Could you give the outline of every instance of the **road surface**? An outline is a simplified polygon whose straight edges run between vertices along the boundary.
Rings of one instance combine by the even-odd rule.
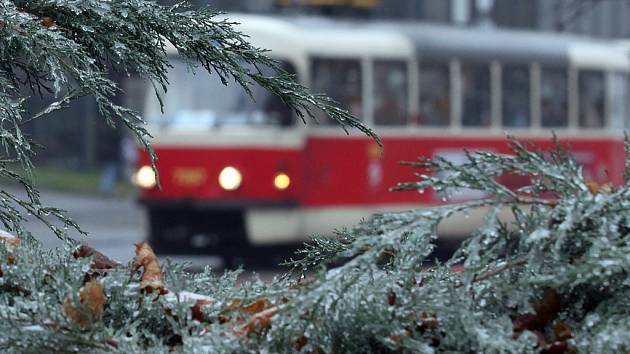
[[[63,193],[51,191],[41,191],[41,201],[43,205],[57,207],[67,211],[66,215],[72,218],[88,235],[84,236],[73,230],[69,230],[69,235],[88,244],[109,257],[125,264],[134,258],[135,244],[144,240],[147,234],[147,220],[143,209],[131,198],[106,197]],[[226,267],[235,268],[244,264],[245,270],[252,270],[263,275],[276,274],[286,269],[275,267],[282,261],[288,259],[298,245],[279,247],[268,247],[253,250],[244,250],[244,257],[233,257],[227,260],[219,255],[213,255],[195,256],[191,255],[181,256],[157,255],[161,258],[168,258],[179,263],[189,263],[192,270],[198,270],[208,266],[216,270],[220,270]],[[61,246],[62,242],[42,223],[31,216],[25,226],[42,244],[43,248],[50,249]],[[0,188],[8,191],[18,196],[23,196],[24,192],[16,187],[0,186]]]
[[[88,244],[113,259],[126,263],[132,260],[134,256],[135,244],[144,240],[147,233],[147,221],[143,209],[131,198],[104,197],[69,194],[50,191],[41,191],[41,201],[44,205],[57,207],[66,210],[68,215],[76,221],[88,235],[83,236],[71,230],[70,235]],[[268,247],[248,250],[244,250],[245,258],[234,257],[226,263],[223,258],[217,255],[211,256],[168,256],[178,263],[187,262],[191,264],[191,269],[201,269],[206,265],[218,271],[225,267],[234,268],[245,262],[245,269],[265,274],[276,274],[285,268],[271,268],[290,257],[293,251],[299,245],[290,245],[282,247]],[[37,220],[31,220],[25,225],[32,234],[42,242],[43,247],[48,249],[61,246],[62,242],[58,240],[51,230]],[[437,249],[446,251],[436,256],[444,261],[460,242],[456,240],[452,245],[447,242]],[[22,191],[14,187],[0,186],[1,189],[7,190],[17,195],[24,195]],[[159,255],[161,259],[167,256]]]
[[[88,235],[84,236],[73,230],[68,230],[71,236],[87,243],[91,246],[110,257],[124,263],[133,259],[135,249],[133,245],[145,239],[147,231],[147,223],[144,211],[132,198],[105,197],[70,194],[51,191],[41,191],[41,201],[43,205],[57,207],[67,211],[67,215],[74,219]],[[61,246],[62,242],[42,223],[31,216],[25,226],[41,242],[43,247],[49,249]],[[214,268],[222,268],[222,259],[218,257],[192,257],[170,257],[179,262],[191,262],[195,268],[208,265]],[[19,196],[25,195],[23,191],[16,187],[1,186],[1,188]]]

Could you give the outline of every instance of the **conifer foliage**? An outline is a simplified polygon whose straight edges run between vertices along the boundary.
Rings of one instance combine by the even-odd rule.
[[[266,282],[256,280],[236,286],[238,271],[215,275],[209,269],[197,274],[185,272],[182,265],[161,262],[146,243],[137,244],[135,260],[123,265],[92,249],[68,239],[66,247],[48,252],[19,227],[21,207],[48,222],[47,215],[52,213],[70,226],[75,226],[58,209],[42,207],[27,179],[22,179],[31,199],[24,201],[3,193],[0,217],[7,228],[18,234],[0,233],[0,348],[3,352],[234,353],[428,353],[453,352],[522,353],[597,353],[630,351],[630,180],[620,186],[600,185],[586,180],[570,153],[558,141],[554,151],[538,151],[511,139],[512,154],[470,152],[466,163],[457,166],[439,157],[407,163],[418,170],[419,181],[399,184],[394,189],[453,193],[462,188],[480,190],[486,198],[430,208],[380,214],[332,237],[315,238],[299,253],[288,275]],[[106,70],[136,71],[159,86],[165,83],[164,39],[172,42],[182,55],[203,68],[245,85],[252,80],[281,96],[290,107],[307,115],[310,109],[325,109],[333,119],[373,134],[327,98],[312,95],[281,72],[273,79],[243,68],[242,63],[274,65],[259,49],[251,47],[229,22],[217,19],[212,11],[191,12],[180,6],[162,8],[148,1],[0,0],[0,137],[10,156],[29,168],[34,144],[20,133],[20,125],[29,117],[37,119],[83,95],[93,95],[106,119],[128,125],[145,144],[148,137],[137,114],[111,102],[117,85],[106,78]],[[449,216],[481,208],[489,210],[484,223],[445,264],[431,264],[439,224]],[[60,99],[43,111],[28,117],[22,105],[26,87],[32,95],[47,90]],[[515,191],[499,183],[497,177],[506,173],[524,176],[531,182]],[[15,178],[22,178],[6,169],[6,160],[0,172]],[[513,216],[506,219],[502,210]]]
[[[0,349],[21,352],[84,352],[289,353],[428,353],[457,352],[516,353],[601,353],[630,351],[630,241],[630,185],[602,185],[585,180],[578,165],[559,142],[554,151],[534,151],[512,139],[512,154],[470,153],[466,164],[454,165],[440,157],[409,164],[422,170],[419,182],[399,184],[396,189],[455,191],[463,187],[483,191],[486,198],[431,208],[380,214],[333,237],[314,238],[296,260],[288,262],[293,271],[269,282],[236,283],[239,271],[215,275],[208,269],[198,274],[186,273],[181,265],[160,262],[146,242],[136,246],[136,258],[129,265],[120,264],[86,246],[44,252],[36,242],[2,235],[0,245]],[[478,208],[488,209],[484,224],[471,234],[454,256],[444,264],[431,264],[438,224],[455,213],[466,213]],[[516,190],[507,189],[495,178],[505,173],[525,175],[530,183]],[[508,210],[512,218],[506,218],[501,210]]]

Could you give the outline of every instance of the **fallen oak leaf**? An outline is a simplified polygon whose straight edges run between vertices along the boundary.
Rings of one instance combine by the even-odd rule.
[[[101,318],[105,301],[104,288],[102,284],[93,279],[80,288],[79,293],[79,304],[75,304],[71,295],[66,298],[63,305],[64,312],[71,320],[79,324],[79,326],[83,329],[89,328],[90,326]]]
[[[231,319],[231,315],[230,317],[229,313],[239,308],[241,304],[241,299],[233,299],[228,305],[224,307],[224,308],[218,316],[218,320],[221,324],[229,322]]]
[[[21,244],[21,240],[15,236],[11,234],[6,231],[0,229],[0,242],[4,245],[7,250],[8,254],[7,262],[10,264],[14,264],[16,261],[16,256],[17,250]]]
[[[115,348],[116,349],[118,349],[119,345],[119,343],[115,340],[111,338],[106,338],[104,342],[109,345]]]
[[[209,305],[211,302],[207,300],[197,300],[194,304],[191,309],[192,317],[193,320],[196,320],[200,322],[206,321],[207,317],[206,316],[203,312],[201,308],[205,305]]]
[[[15,252],[20,245],[21,244],[21,240],[15,236],[4,230],[0,229],[0,242],[5,245],[7,251],[11,253]]]
[[[391,289],[387,295],[387,301],[390,306],[394,306],[396,303],[397,296],[395,292],[392,290]]]
[[[74,250],[72,254],[75,259],[82,258],[92,257],[92,261],[90,265],[90,270],[85,273],[83,282],[84,284],[100,276],[104,276],[108,270],[123,266],[120,263],[109,258],[100,252],[85,244],[82,244]]]
[[[253,315],[247,322],[235,329],[235,334],[239,336],[251,334],[251,333],[260,334],[269,327],[271,322],[271,318],[276,314],[278,310],[278,306],[273,306],[263,311]]]
[[[430,329],[434,329],[438,327],[440,323],[439,319],[434,315],[436,314],[430,314],[426,312],[421,312],[419,315],[419,320],[416,325],[416,330],[422,333]]]
[[[235,310],[241,306],[242,299],[233,299],[223,310],[223,312],[229,312]]]
[[[266,309],[267,309],[273,306],[272,305],[267,299],[262,299],[262,298],[242,307],[241,308],[242,311],[249,314],[255,314],[261,312]]]
[[[560,320],[557,320],[554,326],[554,332],[555,336],[558,341],[565,341],[573,337],[573,334],[569,326],[564,322]]]
[[[156,289],[161,295],[167,292],[162,281],[163,275],[157,257],[152,249],[146,241],[144,241],[136,245],[134,264],[133,271],[137,271],[139,268],[143,268],[143,273],[141,279],[141,283],[140,287],[142,291],[151,292]]]
[[[586,184],[591,194],[597,194],[599,193],[604,194],[608,194],[612,193],[613,187],[611,183],[610,182],[601,184],[597,183],[599,182],[591,181],[587,181]]]
[[[48,16],[44,16],[40,18],[40,23],[42,26],[52,30],[54,30],[57,28],[57,24],[53,19],[52,17]]]
[[[517,339],[524,330],[537,331],[543,332],[546,325],[557,317],[562,307],[560,297],[556,290],[552,288],[546,288],[543,297],[540,302],[531,304],[531,305],[535,312],[534,314],[523,314],[518,316],[513,319],[513,337]],[[539,339],[539,345],[541,342]]]
[[[306,335],[301,335],[294,340],[293,344],[293,348],[295,352],[300,352],[304,346],[308,343],[308,337],[304,336]]]
[[[79,259],[77,258],[82,258],[93,257],[92,259],[91,268],[96,270],[111,269],[122,265],[118,262],[109,258],[102,253],[89,246],[85,244],[82,244],[73,251],[73,257]]]

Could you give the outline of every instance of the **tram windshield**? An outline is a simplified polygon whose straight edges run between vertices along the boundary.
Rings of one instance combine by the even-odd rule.
[[[214,73],[210,76],[203,70],[196,70],[195,75],[191,73],[186,63],[180,60],[174,60],[170,63],[174,66],[168,71],[168,89],[166,93],[160,89],[159,95],[164,105],[164,112],[161,111],[159,101],[154,92],[152,87],[148,87],[151,92],[146,97],[144,114],[147,121],[167,128],[193,128],[235,126],[289,126],[294,124],[294,116],[292,111],[283,103],[281,99],[256,84],[250,86],[253,98],[249,96],[243,88],[231,79],[227,86],[222,83],[220,77]],[[283,64],[283,68],[291,73],[295,71],[289,64]],[[263,70],[263,74],[273,75],[272,69]]]

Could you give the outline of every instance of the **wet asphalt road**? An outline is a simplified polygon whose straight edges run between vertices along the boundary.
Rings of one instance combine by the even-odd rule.
[[[135,244],[146,239],[147,231],[147,219],[144,211],[133,198],[110,197],[72,194],[49,191],[41,191],[41,201],[43,205],[57,207],[67,211],[66,215],[74,219],[88,235],[84,236],[73,230],[69,229],[69,235],[86,243],[113,259],[126,263],[132,260],[134,256]],[[169,258],[179,263],[185,262],[190,264],[193,271],[208,266],[216,270],[220,270],[226,267],[235,268],[244,264],[245,269],[268,274],[276,273],[284,268],[276,267],[278,263],[291,255],[295,246],[286,248],[278,247],[244,251],[243,257],[236,256],[226,259],[220,255],[180,255],[176,256],[168,255],[158,255],[162,258]],[[31,216],[25,226],[42,243],[43,247],[49,249],[61,246],[62,242],[42,223]],[[6,190],[18,196],[24,195],[23,191],[15,187],[0,186],[1,189]]]
[[[144,213],[132,199],[77,195],[48,191],[41,191],[41,203],[48,206],[54,206],[66,210],[66,214],[76,221],[88,235],[84,236],[71,229],[69,231],[70,236],[82,240],[110,257],[125,263],[132,259],[134,254],[134,244],[144,240],[146,231],[146,223]],[[59,247],[62,243],[56,237],[53,232],[42,223],[34,218],[30,218],[26,226],[33,235],[42,242],[43,247],[48,248]],[[22,195],[18,189],[9,189],[17,195]]]
[[[48,206],[55,206],[67,211],[67,215],[74,219],[88,235],[84,237],[75,231],[69,230],[71,236],[81,240],[113,259],[126,263],[132,260],[134,256],[134,244],[143,241],[147,234],[147,220],[144,210],[131,198],[107,197],[70,194],[50,191],[41,191],[41,203]],[[227,259],[219,255],[187,256],[167,256],[174,261],[190,263],[192,270],[201,269],[205,266],[209,266],[215,270],[221,270],[225,268],[235,268],[244,263],[244,269],[269,275],[283,272],[286,268],[276,266],[282,261],[288,259],[299,245],[295,244],[282,247],[269,247],[256,249],[242,250],[243,257],[238,256]],[[43,247],[48,248],[59,247],[62,243],[44,224],[36,220],[31,220],[25,225],[30,232],[42,242]],[[447,254],[437,257],[444,260],[457,245],[458,241],[453,244],[444,244]],[[17,195],[24,195],[22,191],[13,187],[0,186],[1,189],[7,190]],[[168,255],[159,255],[163,259]]]

